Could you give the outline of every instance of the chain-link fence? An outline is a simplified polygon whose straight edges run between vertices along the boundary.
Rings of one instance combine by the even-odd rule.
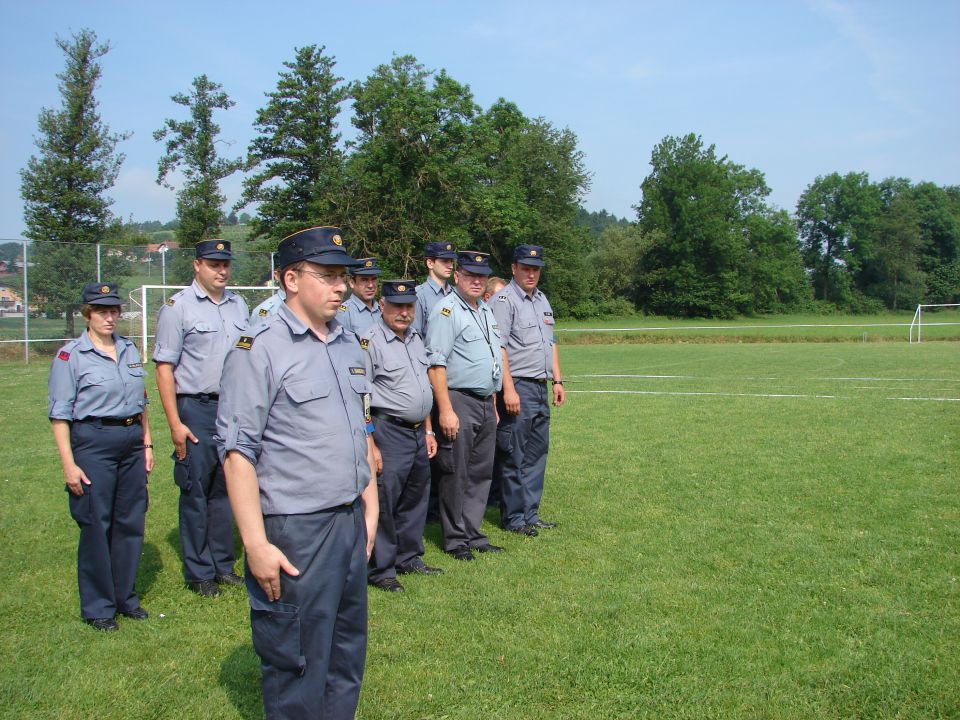
[[[0,360],[47,361],[62,344],[80,334],[87,327],[80,313],[80,294],[85,283],[112,281],[118,283],[124,303],[117,333],[130,337],[142,347],[144,318],[147,336],[152,338],[156,314],[161,304],[180,287],[190,284],[193,277],[194,249],[179,249],[173,242],[144,245],[122,245],[33,242],[20,239],[0,239]],[[268,252],[234,252],[230,286],[245,286],[241,292],[251,309],[269,295],[272,290],[262,287],[272,282],[272,254]],[[141,347],[141,352],[147,357],[149,348]],[[143,286],[158,286],[144,291]],[[148,309],[144,314],[144,298]]]

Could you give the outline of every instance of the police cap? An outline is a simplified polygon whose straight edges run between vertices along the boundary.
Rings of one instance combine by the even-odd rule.
[[[535,245],[525,244],[515,247],[513,255],[513,262],[516,263],[543,267],[545,263],[543,259],[543,247]]]
[[[307,261],[320,264],[343,266],[352,266],[356,264],[355,260],[347,255],[341,235],[341,230],[336,227],[316,227],[299,231],[288,236],[280,242],[277,253],[278,265],[280,269],[301,261]]]
[[[119,295],[117,283],[112,282],[93,282],[85,285],[82,291],[82,303],[90,305],[113,306],[121,306],[123,302]]]
[[[358,258],[355,265],[351,268],[350,273],[353,276],[379,276],[382,272],[381,268],[378,266],[376,258],[370,257]]]
[[[424,252],[424,257],[434,259],[446,259],[455,260],[457,257],[457,251],[453,244],[449,242],[430,242],[425,245]]]
[[[489,254],[475,251],[462,251],[457,253],[457,264],[458,268],[479,275],[488,275],[492,274],[492,270],[489,264]]]
[[[410,304],[416,302],[417,298],[414,281],[406,279],[383,281],[381,292],[382,299],[388,302],[398,304]]]
[[[195,248],[195,259],[232,260],[231,245],[229,241],[218,239],[200,241]]]

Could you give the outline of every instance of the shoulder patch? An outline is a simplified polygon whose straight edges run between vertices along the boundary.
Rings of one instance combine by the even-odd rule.
[[[369,346],[369,340],[365,338],[359,338],[359,342],[360,346],[362,349],[367,350]]]
[[[61,350],[57,355],[57,359],[65,361],[69,360],[70,356],[69,352],[65,350]]]
[[[268,310],[265,308],[261,308],[258,314],[260,317],[264,317],[268,315]]]
[[[239,349],[250,350],[254,341],[254,337],[245,335],[239,337],[235,347]]]
[[[166,301],[166,305],[171,307],[175,305],[175,301],[174,298],[170,298]]]
[[[505,295],[498,295],[496,300],[498,301],[496,302],[507,302],[509,298]]]
[[[447,307],[445,307],[441,309],[440,314],[444,316],[449,317],[451,314],[451,308]]]
[[[339,307],[338,311],[343,312],[347,312],[349,307],[345,304],[341,304]]]
[[[365,376],[366,372],[365,368],[361,367],[350,367],[349,370],[351,375]]]

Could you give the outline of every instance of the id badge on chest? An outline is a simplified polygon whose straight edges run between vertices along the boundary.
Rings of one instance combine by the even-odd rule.
[[[502,370],[499,364],[495,362],[492,369],[492,378],[495,382],[500,380],[502,374]]]

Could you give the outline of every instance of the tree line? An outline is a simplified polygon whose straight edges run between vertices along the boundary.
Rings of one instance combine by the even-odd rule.
[[[348,81],[336,74],[336,59],[320,45],[294,49],[254,119],[255,136],[243,156],[225,157],[219,153],[217,116],[235,105],[221,85],[200,74],[188,90],[171,98],[180,116],[165,119],[153,136],[162,146],[156,182],[166,185],[177,170],[177,218],[170,226],[183,248],[216,235],[244,209],[251,211],[247,249],[272,250],[286,234],[318,223],[344,227],[355,255],[377,255],[390,275],[419,275],[422,244],[436,239],[491,253],[494,266],[508,272],[512,246],[528,242],[544,246],[549,261],[543,282],[558,315],[588,316],[639,311],[677,316],[719,317],[816,309],[854,311],[904,308],[920,302],[956,302],[960,291],[960,189],[894,178],[872,183],[864,172],[818,177],[802,194],[793,217],[769,204],[764,173],[733,162],[695,134],[664,138],[654,149],[633,222],[580,208],[591,179],[574,132],[524,114],[516,104],[501,98],[485,109],[476,103],[469,86],[420,64],[412,55],[395,56],[362,79]],[[56,41],[66,57],[66,70],[59,74],[62,108],[41,110],[36,155],[21,173],[28,238],[88,244],[124,234],[124,225],[111,215],[107,193],[124,158],[116,149],[126,135],[112,133],[99,117],[94,94],[106,45],[90,29]],[[62,312],[80,284],[63,252],[53,249],[35,263],[58,263],[59,291],[41,277],[35,289]],[[219,184],[235,172],[245,172],[242,198],[228,209]],[[356,135],[344,143],[338,128],[347,111]]]

